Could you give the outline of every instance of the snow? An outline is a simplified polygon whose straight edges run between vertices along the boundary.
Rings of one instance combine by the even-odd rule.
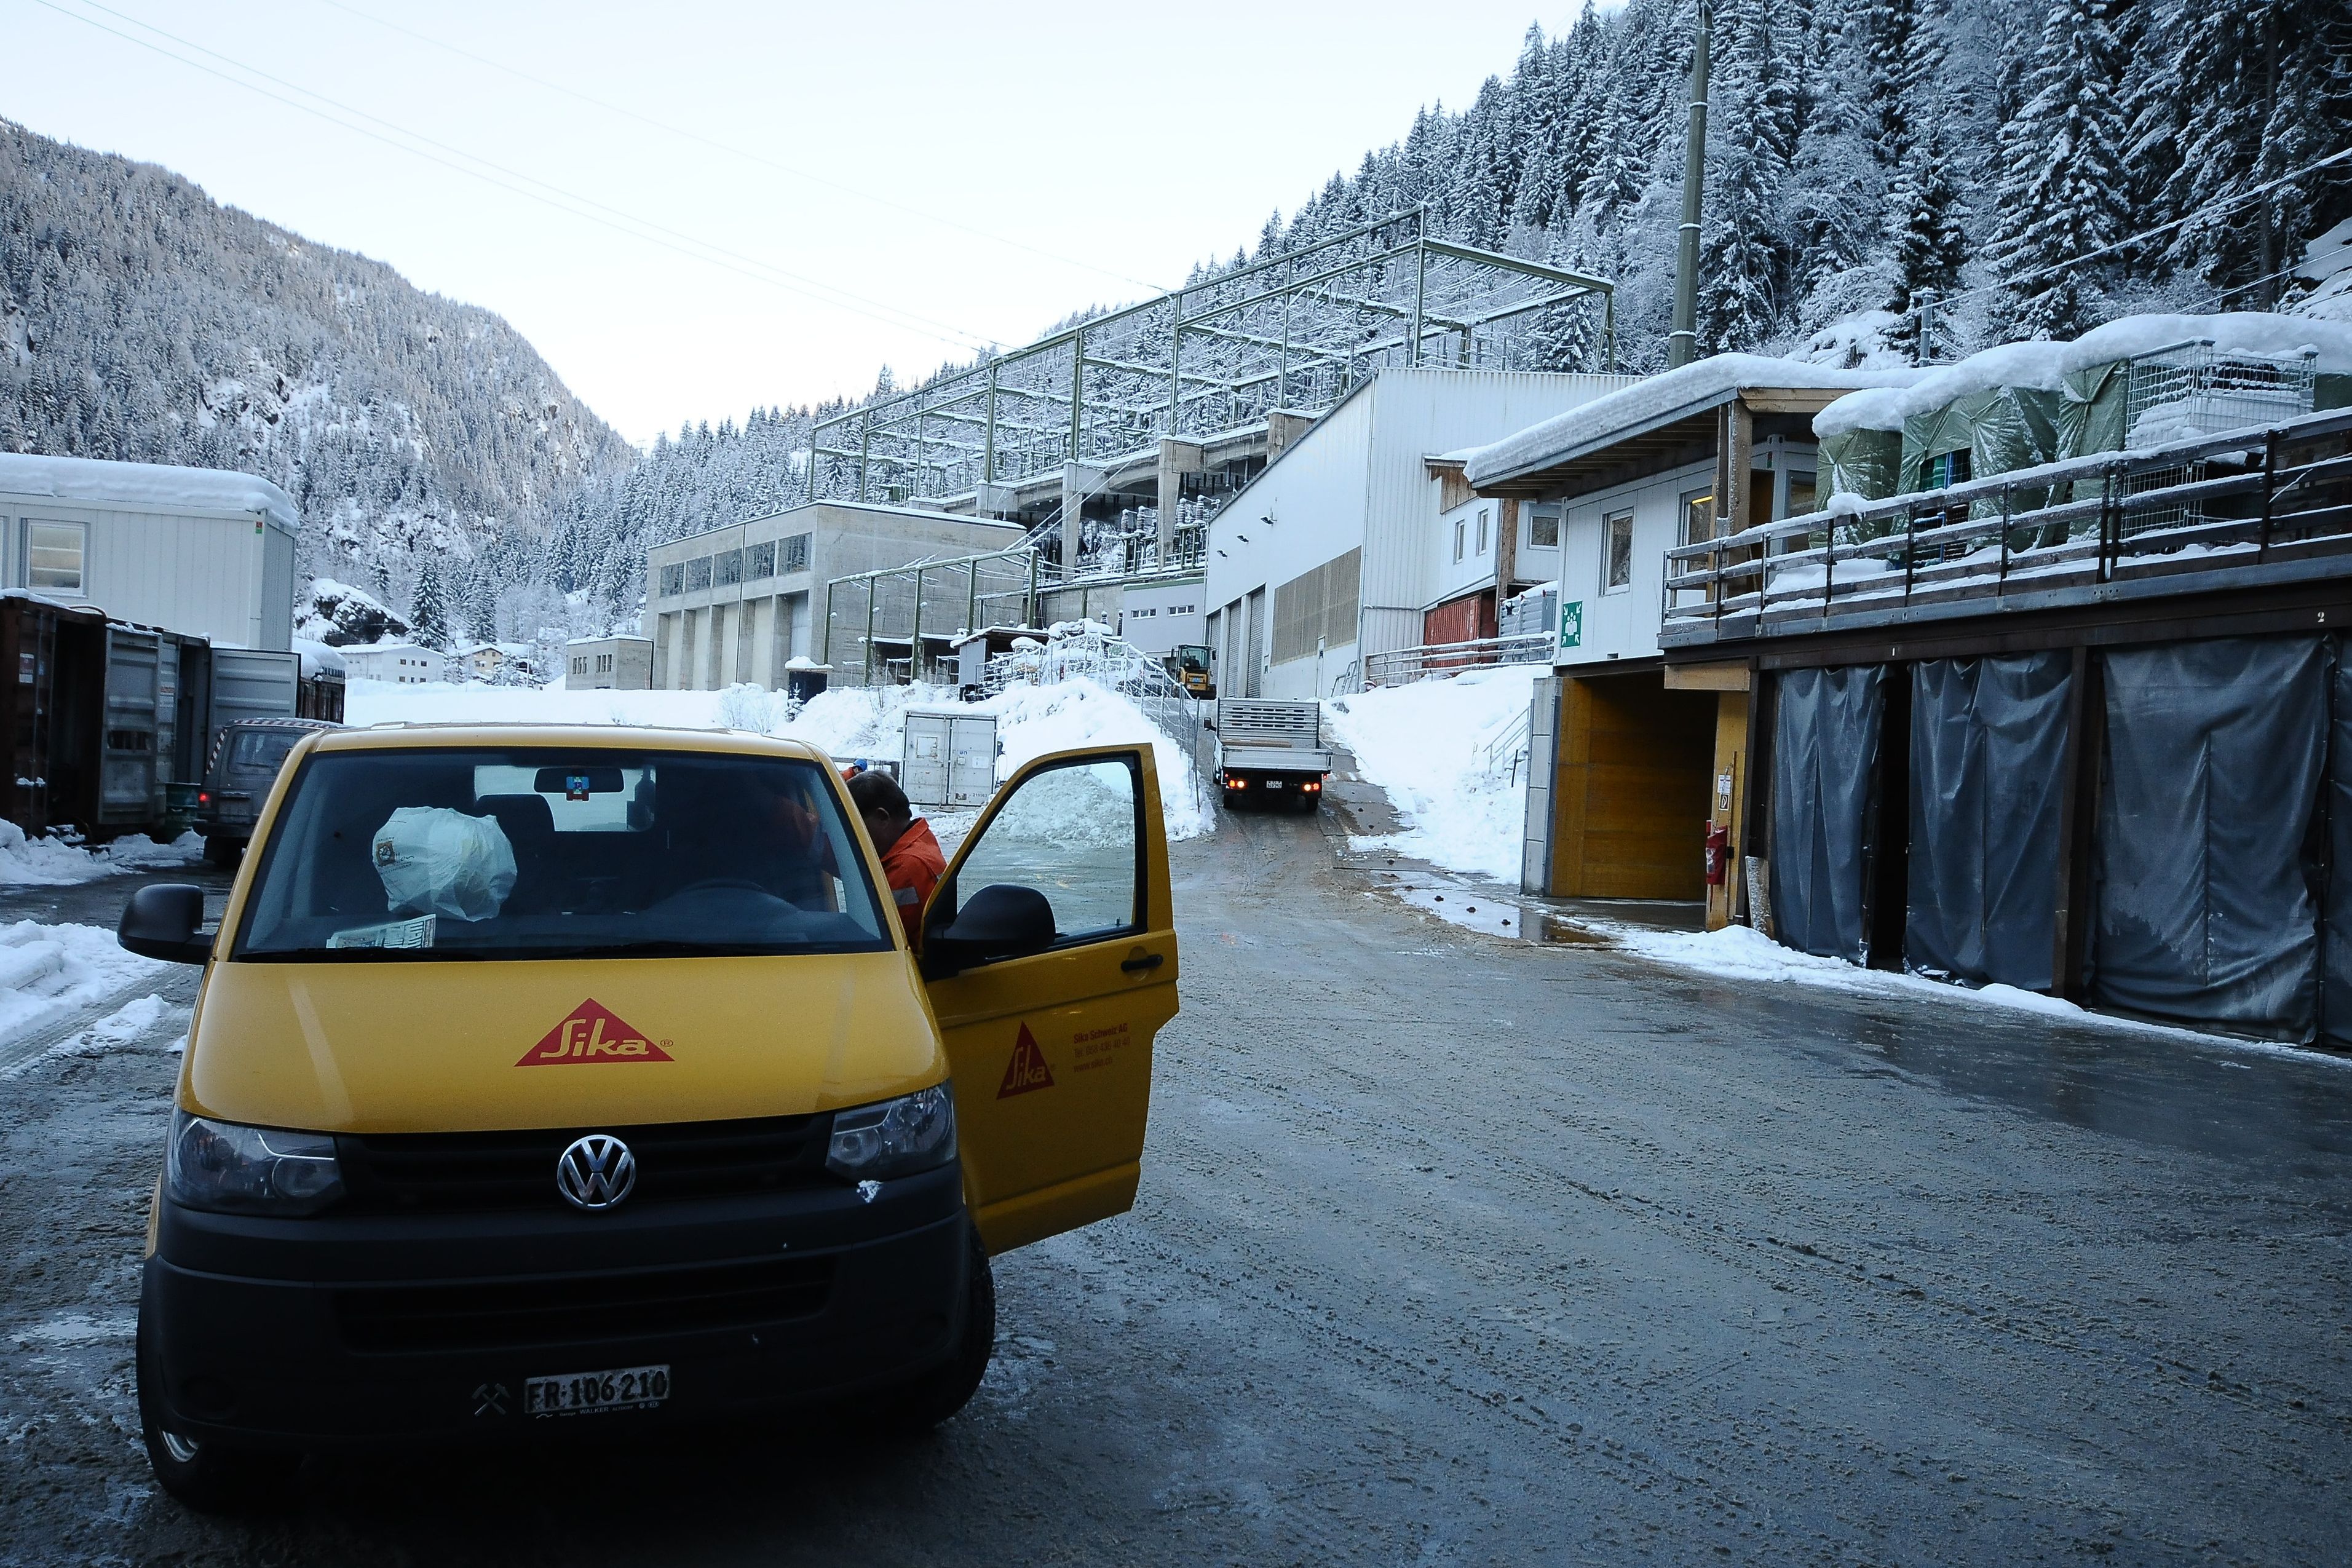
[[[996,716],[1003,747],[998,780],[1036,756],[1070,748],[1152,743],[1168,835],[1171,842],[1213,832],[1215,818],[1182,741],[1166,734],[1127,696],[1082,677],[1043,686],[1018,685],[981,703],[959,704],[953,687],[829,688],[795,710],[786,695],[743,684],[715,691],[640,690],[565,690],[560,683],[540,688],[352,681],[347,689],[347,721],[352,724],[522,722],[745,730],[807,742],[838,760],[877,759],[896,762],[903,753],[904,717],[909,708],[952,706],[962,713]]]
[[[2071,342],[2031,342],[2000,345],[1919,375],[1906,387],[1862,392],[1838,399],[1813,418],[1815,437],[1828,438],[1861,428],[1900,432],[1906,418],[1937,410],[1962,397],[2009,386],[2056,393],[2069,374],[2157,353],[2186,342],[2211,340],[2220,353],[2289,357],[2313,349],[2318,374],[2352,374],[2352,325],[2267,312],[2230,312],[2211,315],[2147,314],[2122,318],[2088,331]]]
[[[1904,318],[1887,310],[1871,310],[1858,312],[1833,321],[1811,336],[1799,357],[1810,363],[1864,370],[1911,369],[1912,349],[1897,341],[1904,331]]]
[[[1809,984],[1856,994],[1895,994],[1913,999],[2030,1013],[2071,1025],[2112,1031],[2160,1035],[2205,1046],[2264,1054],[2284,1054],[2301,1061],[2322,1060],[2352,1068],[2352,1058],[2092,1012],[2061,998],[1999,984],[1974,989],[1916,975],[1860,968],[1839,959],[1796,952],[1750,927],[1735,925],[1706,932],[1666,931],[1580,917],[1580,923],[1589,925],[1623,949],[1657,963],[1702,971],[1717,978],[1756,983]]]
[[[0,494],[46,497],[96,505],[123,502],[173,510],[215,510],[263,514],[289,533],[299,530],[299,514],[290,495],[270,481],[238,472],[98,459],[0,452]]]
[[[83,883],[133,868],[158,868],[192,863],[202,858],[204,840],[191,832],[167,845],[161,845],[143,835],[128,835],[95,851],[54,837],[29,838],[16,824],[0,819],[0,886],[56,886]]]
[[[300,657],[301,677],[306,679],[314,679],[326,673],[347,675],[347,668],[340,654],[327,644],[303,637],[292,638],[292,649]]]
[[[1709,405],[1742,387],[1853,389],[1906,384],[1923,374],[1914,370],[1855,370],[1748,354],[1719,354],[1646,379],[1468,452],[1465,476],[1474,488],[1529,468],[1596,442],[1661,420],[1685,407]]]
[[[1451,678],[1372,690],[1332,701],[1325,710],[1330,732],[1354,755],[1358,775],[1385,791],[1405,826],[1395,834],[1351,838],[1351,848],[1412,856],[1452,870],[1517,883],[1522,868],[1528,769],[1522,764],[1513,776],[1509,755],[1498,756],[1489,772],[1487,748],[1529,714],[1535,679],[1549,671],[1540,665],[1510,665],[1469,670]]]
[[[119,945],[113,931],[100,927],[76,924],[47,925],[27,920],[0,929],[0,1047],[19,1040],[145,980],[171,970],[173,965],[131,954]]]

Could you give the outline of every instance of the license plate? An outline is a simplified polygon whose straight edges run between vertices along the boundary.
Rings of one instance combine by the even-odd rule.
[[[653,1409],[663,1403],[670,1394],[670,1371],[667,1364],[534,1377],[525,1381],[524,1409],[530,1416],[558,1416],[616,1411]]]
[[[1284,783],[1278,780],[1270,780],[1265,783],[1265,787],[1269,790],[1279,790],[1285,787]]]

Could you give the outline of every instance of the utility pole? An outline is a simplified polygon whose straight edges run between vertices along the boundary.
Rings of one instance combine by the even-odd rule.
[[[1699,252],[1708,89],[1711,5],[1702,0],[1698,9],[1691,77],[1682,221],[1680,225],[1673,331],[1669,339],[1668,368],[1685,365],[1696,358],[1696,293]]]
[[[1935,344],[1933,317],[1938,296],[1935,290],[1923,289],[1916,292],[1915,298],[1917,312],[1916,363],[1924,366],[1933,363]]]

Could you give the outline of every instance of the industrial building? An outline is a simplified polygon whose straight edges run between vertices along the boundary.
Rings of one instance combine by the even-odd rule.
[[[648,689],[652,684],[653,642],[649,637],[615,635],[606,637],[573,639],[566,644],[566,689]]]
[[[451,678],[451,657],[438,650],[404,641],[366,645],[350,645],[338,649],[351,679],[394,684],[423,684],[446,681]]]
[[[1713,783],[1744,766],[1745,671],[1667,670],[1659,643],[1667,550],[1717,533],[1721,517],[1746,526],[1814,510],[1821,480],[1811,416],[1853,389],[1906,384],[1914,372],[1853,372],[1744,355],[1718,355],[1622,388],[1458,458],[1469,497],[1456,500],[1438,537],[1444,546],[1475,529],[1465,518],[1517,503],[1524,541],[1554,540],[1541,565],[1556,586],[1549,657],[1557,677],[1540,685],[1530,731],[1530,803],[1523,884],[1528,890],[1570,897],[1698,900],[1705,889],[1702,858]]]
[[[2004,984],[2119,1011],[2250,1037],[2352,1046],[2352,329],[2302,317],[2126,318],[2068,343],[2018,344],[1828,406],[1812,424],[1846,483],[1837,506],[1678,546],[1669,553],[1661,643],[1667,687],[1715,687],[1746,745],[1713,800],[1731,840],[1718,916],[1748,921],[1801,951],[1971,984]]]
[[[653,641],[653,685],[657,689],[715,689],[740,682],[780,688],[787,663],[824,648],[825,585],[838,579],[933,558],[954,557],[1001,550],[1018,542],[1021,531],[1013,525],[911,507],[820,500],[655,546],[648,552],[646,629]]]
[[[268,480],[236,472],[69,458],[0,453],[0,582],[63,604],[92,607],[115,619],[200,637],[215,646],[287,651],[291,649],[297,513],[292,499]]]
[[[1366,378],[1235,497],[1211,524],[1204,564],[1204,641],[1211,647],[1217,689],[1232,696],[1324,697],[1364,681],[1370,661],[1425,643],[1431,612],[1462,593],[1433,552],[1447,483],[1428,459],[1518,429],[1631,384],[1628,377],[1423,367],[1386,369]],[[1491,538],[1486,552],[1466,558],[1474,589],[1494,592],[1498,561]],[[1507,528],[1528,526],[1512,508]]]

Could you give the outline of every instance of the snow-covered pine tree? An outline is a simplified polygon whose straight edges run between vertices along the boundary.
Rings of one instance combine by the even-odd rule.
[[[2026,337],[2066,337],[2093,322],[2103,279],[2118,268],[2110,247],[2126,237],[2126,189],[2123,155],[2126,130],[2118,101],[2120,58],[2108,17],[2111,0],[2052,0],[2023,87],[2029,98],[2001,134],[1993,256],[1997,276],[2007,292],[2000,316],[2009,329]]]
[[[427,553],[419,568],[408,616],[414,639],[420,645],[436,649],[447,647],[450,639],[446,597],[436,557]]]
[[[1748,351],[1761,346],[1780,327],[1780,257],[1773,241],[1772,217],[1783,168],[1774,125],[1772,44],[1763,0],[1727,0],[1715,10],[1716,67],[1711,77],[1707,183],[1697,282],[1697,331],[1706,352]]]

